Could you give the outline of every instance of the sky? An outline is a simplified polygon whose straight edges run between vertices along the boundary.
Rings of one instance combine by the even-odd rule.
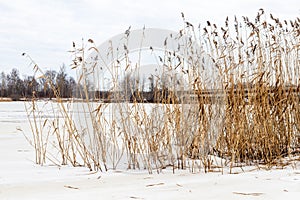
[[[181,16],[182,11],[185,15],[186,20],[194,24],[204,24],[208,20],[219,25],[223,25],[226,17],[233,20],[234,16],[247,16],[252,20],[260,8],[264,9],[266,13],[271,13],[275,16],[281,19],[293,19],[300,16],[300,5],[299,0],[207,0],[107,0],[4,0],[0,0],[0,72],[9,73],[12,68],[17,68],[21,76],[33,74],[33,70],[28,59],[21,56],[24,52],[31,56],[36,63],[44,70],[57,70],[65,63],[68,72],[72,75],[75,74],[70,68],[71,60],[71,55],[68,51],[72,49],[72,42],[79,44],[91,38],[99,45],[113,36],[124,32],[130,25],[132,29],[151,28],[162,28],[177,31],[183,27],[183,22]]]

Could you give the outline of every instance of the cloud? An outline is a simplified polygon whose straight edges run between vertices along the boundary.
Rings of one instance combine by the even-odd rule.
[[[275,16],[286,18],[293,18],[299,15],[298,0],[287,0],[283,1],[271,0],[231,0],[227,1],[221,0],[211,0],[207,1],[197,0],[146,0],[63,0],[65,1],[55,0],[50,1],[42,0],[9,0],[11,1],[0,0],[0,10],[1,14],[0,21],[0,70],[8,70],[12,67],[16,67],[28,74],[28,62],[19,55],[25,51],[31,55],[41,65],[47,67],[57,68],[63,63],[70,64],[70,55],[66,52],[71,48],[72,40],[80,44],[82,38],[86,39],[91,38],[99,44],[112,36],[123,32],[131,25],[134,30],[143,27],[164,28],[174,30],[179,30],[183,25],[180,13],[184,12],[187,20],[195,24],[204,23],[208,20],[218,24],[222,24],[227,15],[232,17],[236,15],[240,16],[244,15],[254,17],[259,8],[264,8],[268,12],[273,12]]]

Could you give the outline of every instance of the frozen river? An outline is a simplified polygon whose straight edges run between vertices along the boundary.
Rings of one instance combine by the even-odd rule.
[[[278,169],[267,170],[259,169],[255,166],[234,169],[236,174],[228,174],[229,169],[225,167],[223,173],[212,172],[207,174],[199,173],[194,174],[187,170],[178,170],[174,175],[170,169],[164,169],[162,173],[149,175],[147,171],[143,170],[130,170],[122,169],[118,171],[111,170],[103,173],[92,173],[86,168],[80,167],[74,168],[70,166],[57,166],[49,165],[39,166],[34,164],[34,150],[28,143],[22,134],[16,128],[21,128],[25,131],[30,134],[27,119],[27,114],[25,109],[24,102],[0,102],[0,199],[47,199],[51,200],[58,199],[64,200],[69,199],[77,200],[82,199],[99,199],[99,197],[106,199],[154,199],[158,198],[169,199],[286,199],[298,199],[300,192],[300,183],[299,172],[300,166],[296,156],[291,165]],[[38,102],[41,106],[45,102]]]
[[[0,134],[15,133],[17,132],[17,128],[28,127],[27,122],[27,114],[26,114],[24,102],[0,102]]]

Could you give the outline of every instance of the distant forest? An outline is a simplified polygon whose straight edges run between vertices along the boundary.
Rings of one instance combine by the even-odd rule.
[[[77,90],[82,87],[75,80],[75,79],[67,74],[65,66],[63,65],[58,72],[54,70],[47,70],[44,75],[38,77],[34,76],[26,76],[20,77],[18,69],[14,68],[7,74],[3,71],[0,76],[0,100],[6,98],[10,100],[16,101],[35,98],[41,99],[45,98],[50,99],[57,97],[64,98],[80,97]],[[136,102],[162,102],[163,99],[173,99],[169,97],[174,97],[174,93],[168,90],[166,82],[165,77],[161,77],[163,84],[159,86],[154,83],[154,80],[152,76],[150,87],[145,92],[144,80],[141,88],[136,84],[137,80],[136,80],[128,74],[121,83],[121,91],[95,91],[89,94],[91,99],[99,99],[107,102],[111,102],[116,100]],[[175,100],[171,100],[169,103],[173,102]],[[54,91],[58,93],[54,95]]]
[[[65,66],[63,65],[58,72],[54,70],[50,70],[46,71],[44,77],[37,78],[33,76],[25,76],[21,77],[17,68],[13,68],[9,74],[1,73],[0,78],[0,98],[10,98],[13,100],[19,100],[22,98],[31,98],[34,92],[35,97],[40,98],[54,98],[53,90],[45,77],[48,77],[53,85],[59,93],[60,97],[65,98],[69,98],[73,96],[74,89],[75,89],[77,84],[73,77],[69,76],[66,72]]]

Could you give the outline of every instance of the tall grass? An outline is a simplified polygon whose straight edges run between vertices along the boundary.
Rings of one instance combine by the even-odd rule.
[[[151,174],[155,169],[158,173],[165,168],[199,170],[209,171],[216,167],[225,167],[215,162],[213,155],[227,160],[233,168],[237,163],[274,165],[278,159],[298,153],[300,146],[300,79],[300,54],[300,18],[293,21],[279,20],[270,14],[270,19],[261,8],[253,22],[245,16],[240,22],[236,17],[232,24],[227,17],[224,28],[208,21],[206,25],[197,29],[183,18],[184,26],[178,33],[177,38],[186,37],[188,39],[183,47],[185,54],[180,56],[166,48],[156,64],[162,67],[161,73],[151,77],[152,93],[145,92],[139,77],[141,60],[131,61],[128,51],[119,62],[120,55],[108,48],[107,55],[113,61],[104,66],[99,66],[97,59],[87,59],[90,53],[100,51],[92,39],[79,47],[73,46],[73,68],[77,69],[79,85],[76,96],[76,101],[67,106],[53,87],[56,96],[59,113],[54,119],[35,120],[41,113],[36,112],[35,97],[27,110],[31,120],[32,129],[38,164],[46,163],[45,155],[50,143],[48,137],[56,138],[52,144],[62,156],[56,159],[62,164],[83,165],[93,170],[114,169],[125,167],[129,169],[147,169]],[[96,93],[97,88],[108,88],[107,93],[110,98],[101,99]],[[104,80],[108,74],[111,82],[108,87]],[[50,130],[44,131],[45,124],[49,124]],[[130,37],[130,29],[123,38]],[[35,63],[33,68],[42,72]],[[151,104],[146,101],[152,95]],[[100,68],[106,70],[106,74],[101,72]],[[126,41],[121,48],[126,48]],[[195,44],[201,48],[195,49]],[[46,140],[40,141],[44,136]]]

